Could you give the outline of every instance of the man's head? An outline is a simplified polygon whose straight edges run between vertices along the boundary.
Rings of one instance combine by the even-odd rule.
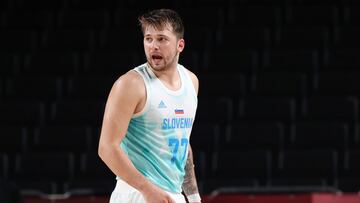
[[[184,26],[182,20],[178,14],[178,13],[170,9],[157,9],[159,10],[154,10],[144,14],[138,18],[142,29],[143,34],[145,33],[146,29],[150,26],[155,28],[158,30],[162,30],[169,26],[172,28],[172,32],[180,39],[184,38]]]
[[[165,70],[176,67],[179,58],[179,54],[184,50],[185,42],[183,38],[184,34],[184,27],[182,21],[180,17],[175,11],[168,9],[160,9],[151,11],[141,16],[139,20],[142,30],[144,37],[144,48],[147,60],[153,69],[160,71]]]

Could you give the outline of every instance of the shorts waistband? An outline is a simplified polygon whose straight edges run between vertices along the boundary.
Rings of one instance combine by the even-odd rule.
[[[114,191],[118,191],[118,192],[122,191],[126,191],[133,192],[135,191],[140,192],[135,188],[133,187],[123,180],[121,178],[117,177],[116,179],[117,181]],[[167,191],[164,192],[167,192],[168,194],[175,195],[183,195],[180,193],[175,193]]]

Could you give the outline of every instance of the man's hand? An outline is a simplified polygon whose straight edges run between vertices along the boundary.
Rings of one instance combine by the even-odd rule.
[[[142,192],[142,194],[146,202],[147,203],[176,203],[170,196],[170,195],[161,189],[154,185],[152,185],[147,189]]]

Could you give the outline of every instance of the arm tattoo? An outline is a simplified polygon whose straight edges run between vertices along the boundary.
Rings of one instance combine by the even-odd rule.
[[[186,162],[185,171],[184,182],[183,180],[182,188],[185,194],[185,195],[189,195],[193,194],[198,193],[198,189],[197,184],[194,167],[193,160],[193,156],[191,147],[189,147],[188,157]]]

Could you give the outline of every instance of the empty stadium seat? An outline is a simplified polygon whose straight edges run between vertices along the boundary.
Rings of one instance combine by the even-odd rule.
[[[75,169],[74,178],[70,181],[66,181],[64,186],[65,191],[74,192],[78,190],[86,190],[90,191],[92,195],[110,195],[115,186],[116,182],[115,176],[100,158],[96,153],[91,152],[89,153],[84,153],[80,155],[79,160],[76,164]]]
[[[222,73],[225,69],[233,73],[250,73],[256,70],[258,58],[258,54],[254,51],[250,51],[228,50],[224,51],[216,50],[204,52],[203,61],[204,59],[201,69],[202,72],[207,73]]]
[[[196,176],[199,181],[198,183],[200,188],[198,189],[202,189],[202,182],[207,179],[207,177],[208,173],[212,166],[211,157],[208,152],[204,151],[200,149],[198,150],[196,146],[192,144],[191,143],[193,155],[194,167],[195,174]]]
[[[132,30],[136,31],[140,33],[141,32],[141,28],[142,27],[138,26],[138,17],[141,15],[142,11],[143,8],[127,8],[126,6],[120,5],[119,6],[119,7],[111,13],[113,13],[112,15],[114,26],[114,27],[118,29],[122,29],[126,28],[126,29],[130,28]],[[126,5],[126,2],[122,2],[125,3]]]
[[[216,28],[220,27],[224,24],[225,18],[224,10],[220,7],[208,7],[202,6],[201,8],[201,12],[200,12],[198,8],[190,7],[180,7],[175,10],[182,16],[182,17],[184,25],[189,28],[190,31],[192,27],[211,27]],[[195,14],[198,17],[194,18]],[[201,13],[201,15],[197,15],[200,14]]]
[[[57,14],[57,23],[58,27],[63,28],[75,29],[78,28],[99,29],[106,28],[110,27],[111,20],[110,19],[110,13],[105,10],[89,11],[91,10],[65,10],[67,11],[62,11],[58,13]]]
[[[202,151],[208,153],[215,151],[217,151],[219,146],[219,136],[225,136],[222,134],[220,134],[221,128],[220,126],[215,124],[203,123],[195,121],[191,134],[191,138],[190,142],[193,149],[198,151]]]
[[[84,76],[72,77],[68,78],[67,84],[67,88],[68,88],[66,92],[65,97],[69,99],[76,99],[85,100],[89,99],[96,100],[106,100],[108,96],[113,85],[117,79],[116,76],[97,76],[94,75],[90,76]]]
[[[223,124],[230,122],[233,118],[233,104],[231,99],[227,98],[212,98],[208,99],[204,98],[198,100],[198,107],[196,115],[196,120],[198,120],[203,124],[207,123],[224,125]]]
[[[80,156],[80,160],[79,164],[80,168],[79,169],[77,165],[76,167],[77,171],[75,171],[75,175],[74,179],[82,179],[83,177],[83,180],[95,179],[99,180],[103,179],[112,180],[116,177],[115,176],[100,158],[97,154],[96,152],[91,152],[87,153],[82,153]]]
[[[47,120],[47,124],[58,125],[94,125],[96,126],[101,125],[102,118],[105,106],[104,101],[94,100],[61,100],[56,102],[52,102],[51,107],[51,111],[48,119]]]
[[[341,173],[340,177],[345,178],[352,179],[350,178],[359,179],[360,177],[359,173],[358,175],[359,168],[360,170],[360,165],[359,161],[360,157],[360,150],[358,149],[354,149],[356,150],[347,150],[344,155],[344,167],[341,171]]]
[[[278,5],[246,5],[242,4],[238,5],[235,4],[229,8],[226,21],[228,25],[251,26],[249,27],[263,26],[267,26],[271,27],[280,25],[282,21],[282,11]]]
[[[200,55],[198,51],[191,49],[186,49],[185,51],[181,53],[179,60],[179,63],[191,71],[196,74],[200,72],[200,61],[202,57]]]
[[[87,10],[91,11],[94,10],[111,10],[117,8],[118,5],[116,4],[119,3],[115,0],[111,0],[102,2],[91,1],[83,0],[67,0],[66,3],[67,3],[66,6],[67,9],[76,11]]]
[[[355,178],[351,177],[352,178],[340,178],[336,180],[336,184],[335,184],[337,188],[339,188],[340,191],[347,193],[356,193],[360,191],[359,183],[360,179]]]
[[[261,184],[264,184],[269,177],[271,173],[272,163],[271,153],[269,151],[261,150],[227,150],[216,153],[214,157],[215,161],[215,165],[210,177],[215,177],[221,181],[223,180],[246,179],[253,179],[257,181]]]
[[[24,62],[24,66],[21,70],[22,73],[30,75],[44,75],[65,76],[71,75],[77,73],[78,71],[79,56],[75,53],[71,51],[70,52],[52,51],[44,51],[40,52],[30,52],[25,54]]]
[[[183,52],[192,51],[196,51],[200,54],[206,51],[214,49],[216,37],[216,28],[211,26],[197,26],[190,29],[186,29],[184,33],[185,47],[186,47]],[[191,25],[191,21],[187,24]],[[199,64],[202,65],[204,64]]]
[[[10,52],[15,52],[36,51],[39,47],[39,43],[40,37],[39,33],[32,28],[27,29],[25,28],[17,29],[6,29],[1,31],[0,34],[0,45],[1,43],[0,50],[2,52],[7,52],[12,53]]]
[[[6,78],[6,86],[5,97],[8,98],[19,100],[23,99],[48,101],[52,101],[61,98],[63,95],[63,81],[60,77],[54,76],[37,76],[32,75],[30,76],[22,76],[12,77]]]
[[[30,180],[26,179],[20,180],[14,180],[13,182],[18,188],[23,196],[28,197],[36,197],[41,198],[47,196],[45,195],[58,194],[62,192],[62,191],[58,183],[54,181],[44,180]]]
[[[205,194],[211,194],[232,193],[241,193],[245,191],[251,191],[251,189],[256,192],[256,188],[259,187],[259,182],[257,179],[247,178],[232,178],[226,179],[212,178],[208,178],[203,182],[202,193]]]
[[[359,4],[359,2],[355,0],[347,0],[343,3],[345,3],[345,5],[349,5],[354,6]]]
[[[317,149],[307,150],[295,150],[286,150],[279,153],[279,161],[277,166],[274,170],[272,177],[275,179],[286,179],[290,180],[295,179],[320,180],[324,180],[327,185],[333,185],[334,178],[336,178],[338,174],[338,152],[331,150],[321,150]]]
[[[240,100],[239,105],[239,109],[236,115],[235,119],[243,121],[270,122],[268,121],[279,121],[287,123],[294,121],[296,114],[296,104],[294,99],[290,97],[282,97],[284,98],[278,97],[279,98],[273,97],[267,97],[261,96],[259,97],[247,97]]]
[[[289,149],[301,149],[299,150],[308,149],[320,149],[337,150],[341,151],[348,148],[350,128],[346,123],[336,122],[308,122],[302,123],[298,122],[291,125],[291,134],[290,141],[285,146]]]
[[[339,72],[343,73],[345,71],[356,71],[357,69],[360,65],[360,57],[359,50],[357,49],[353,49],[349,48],[351,49],[337,49],[325,50],[322,64],[320,67],[322,71],[331,71],[335,73]]]
[[[11,4],[12,8],[19,10],[33,10],[37,11],[46,10],[55,10],[60,9],[65,7],[65,4],[66,0],[57,0],[53,2],[49,2],[45,0],[40,0],[34,3],[31,3],[25,0],[18,0],[16,1],[15,1]]]
[[[330,34],[329,32],[329,28],[325,26],[303,26],[297,25],[295,26],[287,26],[279,29],[275,31],[276,33],[273,40],[272,46],[273,48],[292,49],[323,49],[329,46],[331,42]]]
[[[334,39],[333,46],[336,48],[351,48],[355,49],[360,47],[360,41],[357,36],[359,36],[360,32],[360,27],[358,26],[348,26],[345,25],[341,26],[336,26],[334,29]]]
[[[218,31],[217,39],[217,43],[215,47],[216,49],[225,50],[245,50],[264,49],[269,47],[270,43],[270,29],[266,27],[248,27],[235,25],[233,26],[227,26],[223,28]]]
[[[184,0],[180,1],[173,1],[174,3],[174,7],[183,7],[188,8],[186,7],[195,8],[219,8],[224,9],[228,8],[229,4],[228,3],[230,2],[226,1],[225,1],[220,4],[218,1],[214,0],[199,0],[195,2],[191,0]]]
[[[356,110],[358,107],[358,102],[356,98],[348,97],[349,98],[335,97],[318,97],[316,98],[310,98],[302,100],[302,119],[308,121],[333,121],[352,122],[357,121],[358,116],[358,112]]]
[[[339,96],[340,98],[344,98],[358,95],[360,91],[358,78],[360,74],[359,70],[349,71],[345,71],[323,71],[318,74],[314,75],[315,80],[314,93],[319,96],[335,97]]]
[[[292,2],[293,4],[300,5],[322,5],[326,6],[331,5],[337,5],[335,4],[339,2],[336,0],[296,0]]]
[[[290,72],[272,72],[266,71],[268,72],[263,72],[253,75],[252,79],[251,94],[259,96],[273,96],[301,98],[307,95],[308,89],[308,85],[307,78],[305,74],[298,74]]]
[[[39,127],[34,130],[34,135],[33,140],[29,141],[31,147],[29,147],[29,151],[32,151],[40,153],[57,152],[64,152],[62,153],[70,152],[74,154],[84,153],[89,151],[93,141],[92,139],[90,127],[84,126],[48,126],[44,127]]]
[[[301,26],[305,25],[310,26],[321,26],[325,25],[327,26],[331,26],[335,25],[339,23],[339,11],[338,7],[334,4],[330,4],[316,5],[296,5],[288,6],[285,10],[285,26],[292,25]]]
[[[55,20],[54,13],[47,10],[41,11],[37,11],[37,12],[29,10],[30,11],[5,12],[4,15],[6,20],[4,24],[5,24],[3,27],[17,29],[15,28],[41,29],[45,29],[50,28],[55,26]]]
[[[77,28],[71,29],[65,29],[67,28],[59,29],[49,29],[42,31],[41,36],[42,36],[41,47],[43,50],[64,51],[89,51],[94,49],[95,45],[95,33],[93,30],[84,28]]]
[[[199,99],[204,98],[217,98],[221,97],[230,98],[234,101],[240,97],[245,95],[247,91],[247,84],[245,75],[240,73],[228,74],[218,73],[220,74],[213,73],[211,74],[200,74],[198,78],[199,80]]]
[[[221,136],[220,140],[221,140],[219,148],[222,150],[259,150],[267,150],[273,152],[277,152],[283,149],[284,145],[284,135],[285,131],[284,126],[280,123],[260,123],[256,122],[252,123],[233,122],[227,126],[227,133]]]
[[[359,160],[360,156],[360,152],[358,147],[357,149],[354,149],[346,150],[343,157],[344,163],[341,163],[339,171],[339,177],[340,178],[336,179],[336,184],[339,189],[344,192],[356,192],[360,191],[360,188],[358,182],[360,179],[358,172],[360,168]]]
[[[5,9],[4,10],[9,8],[9,1],[1,1],[0,4],[1,8]]]
[[[0,97],[2,100],[3,96],[5,90],[3,89],[5,89],[3,84],[3,80],[4,79],[0,78]]]
[[[43,102],[31,100],[7,100],[0,102],[0,121],[2,125],[17,126],[27,126],[40,125],[44,123],[45,115],[45,105]]]
[[[283,6],[289,4],[296,4],[300,2],[297,0],[275,0],[270,2],[265,0],[240,0],[234,1],[236,0],[230,0],[229,3],[230,8],[232,6],[250,5],[274,5]]]
[[[83,181],[77,180],[69,181],[64,183],[61,187],[61,191],[65,192],[72,195],[73,196],[84,196],[88,195],[93,196],[110,196],[112,191],[114,190],[116,183],[116,182],[115,178],[111,179],[101,179],[97,180],[85,179]]]
[[[118,77],[123,74],[141,64],[145,62],[145,60],[140,60],[139,56],[134,51],[128,50],[123,50],[121,51],[112,51],[92,52],[83,54],[84,64],[84,68],[83,72],[88,75],[96,75],[94,76],[103,75],[116,76]]]
[[[6,154],[2,153],[0,153],[0,180],[4,180],[7,179],[8,169],[8,158]]]
[[[360,124],[358,123],[356,123],[355,126],[355,130],[354,137],[350,137],[349,144],[350,148],[360,149]]]
[[[120,27],[122,28],[112,29],[104,29],[100,30],[99,35],[99,40],[94,40],[100,42],[96,44],[96,48],[97,50],[108,51],[127,51],[131,50],[142,51],[143,49],[143,37],[140,29],[138,28],[134,28]]]
[[[39,181],[59,182],[68,180],[73,177],[74,169],[74,158],[72,154],[68,153],[58,153],[56,152],[52,153],[49,152],[45,153],[28,153],[16,154],[15,165],[13,169],[9,175],[11,180],[18,181],[24,181],[26,180],[34,182]]]
[[[311,49],[294,49],[272,49],[266,50],[261,53],[261,60],[262,64],[258,68],[259,71],[276,71],[287,72],[296,74],[301,73],[306,73],[310,75],[317,71],[318,66],[317,65],[320,57],[318,51]],[[293,62],[296,61],[296,63]]]
[[[20,56],[17,54],[13,54],[6,52],[0,52],[0,68],[1,66],[0,73],[2,75],[12,75],[19,71],[20,60]]]
[[[321,178],[310,178],[306,179],[302,178],[273,178],[268,182],[268,186],[278,188],[280,191],[281,189],[289,193],[293,193],[316,192],[325,192],[334,191],[333,186],[329,185],[325,179]]]
[[[21,194],[20,193],[18,186],[12,182],[4,180],[3,181],[0,177],[0,201],[5,203],[6,202],[20,203],[23,202],[23,198]]]
[[[345,18],[345,23],[349,24],[350,25],[359,25],[359,23],[357,19],[359,19],[359,12],[360,6],[358,5],[346,5],[344,9],[345,14],[343,15],[347,16]]]
[[[23,127],[13,126],[8,125],[6,126],[1,126],[0,129],[0,135],[2,139],[0,143],[0,153],[14,154],[16,153],[23,152],[27,151],[28,145],[29,134],[27,129]]]

